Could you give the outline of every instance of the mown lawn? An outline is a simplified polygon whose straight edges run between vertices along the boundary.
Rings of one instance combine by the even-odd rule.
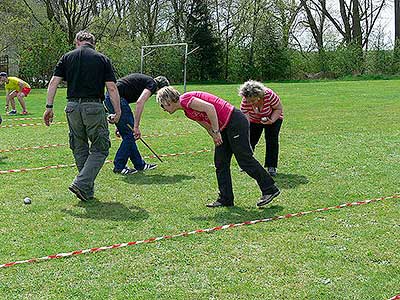
[[[236,208],[207,209],[204,204],[217,198],[217,191],[212,152],[165,157],[156,169],[126,178],[112,173],[112,163],[105,164],[96,182],[96,201],[87,204],[79,202],[67,189],[76,173],[74,167],[0,175],[0,264],[58,253],[103,246],[200,229],[310,210],[349,202],[399,194],[400,178],[400,81],[381,81],[290,83],[275,83],[268,85],[280,95],[284,104],[285,119],[281,132],[281,151],[277,182],[283,193],[270,205],[262,211],[255,206],[259,193],[256,183],[245,174],[239,172],[236,162],[232,163]],[[0,299],[300,299],[387,299],[400,293],[400,240],[399,199],[389,199],[375,203],[220,231],[61,259],[0,269]],[[2,114],[4,120],[0,132],[0,170],[27,168],[74,163],[68,146],[5,152],[1,150],[61,143],[68,144],[67,125],[12,127],[3,126],[27,123],[41,123],[40,119],[17,121],[24,116],[9,117]],[[182,111],[170,116],[157,107],[152,98],[146,106],[142,129],[146,141],[160,154],[168,154],[213,149],[212,141],[202,128],[184,117]],[[188,89],[212,92],[239,106],[238,85],[189,85]],[[33,90],[27,101],[30,118],[40,118],[43,112],[46,90]],[[65,90],[60,89],[55,102],[56,122],[64,122]],[[265,144],[263,140],[254,154],[263,162]],[[109,159],[113,158],[119,143],[112,134],[112,147]],[[148,156],[152,154],[139,142],[142,155]],[[23,205],[26,195],[32,198],[32,205]],[[5,102],[3,89],[0,98]]]

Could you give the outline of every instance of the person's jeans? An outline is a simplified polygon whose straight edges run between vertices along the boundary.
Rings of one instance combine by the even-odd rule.
[[[225,205],[233,205],[234,199],[230,167],[232,155],[234,155],[241,169],[242,169],[250,176],[257,181],[257,183],[263,195],[273,193],[275,189],[274,181],[269,174],[260,164],[253,155],[253,152],[251,148],[249,136],[249,122],[243,113],[239,110],[235,109],[227,126],[221,133],[223,143],[219,146],[215,147],[214,160],[220,196],[219,201]]]
[[[122,138],[122,141],[114,159],[114,170],[120,171],[125,168],[129,158],[137,171],[138,170],[143,170],[145,163],[140,154],[132,131],[128,126],[129,124],[133,129],[134,125],[134,117],[131,109],[127,100],[121,97],[120,99],[121,111],[121,116],[116,126]],[[114,109],[112,105],[110,97],[108,93],[106,93],[105,101],[105,105],[109,113],[114,113]]]

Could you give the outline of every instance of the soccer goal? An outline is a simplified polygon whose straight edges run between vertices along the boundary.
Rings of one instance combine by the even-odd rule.
[[[187,68],[187,60],[189,55],[198,49],[198,48],[188,52],[188,43],[173,43],[169,44],[164,44],[146,45],[141,47],[141,65],[140,72],[143,73],[145,65],[145,60],[149,55],[154,53],[158,48],[164,48],[175,49],[174,53],[170,51],[164,55],[164,57],[160,54],[156,57],[153,56],[153,66],[151,60],[149,64],[152,66],[153,71],[151,73],[156,69],[159,71],[163,71],[164,69],[164,74],[150,74],[153,75],[163,75],[169,78],[168,72],[166,72],[166,68],[168,68],[168,63],[163,63],[168,61],[176,65],[181,65],[183,68],[181,72],[183,73],[183,78],[184,92],[186,92]]]

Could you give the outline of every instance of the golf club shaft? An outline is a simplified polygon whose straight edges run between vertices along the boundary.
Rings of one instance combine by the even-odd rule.
[[[156,154],[150,146],[140,137],[139,139],[143,142],[143,143],[157,158],[160,162],[163,162],[160,157]],[[127,124],[128,127],[133,133],[134,131],[130,124]]]

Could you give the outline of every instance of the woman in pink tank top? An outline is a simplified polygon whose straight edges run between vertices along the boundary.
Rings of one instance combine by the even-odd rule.
[[[164,87],[157,92],[157,101],[163,110],[171,114],[181,109],[187,117],[195,121],[205,128],[215,143],[214,160],[219,191],[219,196],[215,202],[207,204],[207,207],[211,207],[234,206],[234,199],[230,167],[232,155],[234,155],[240,167],[250,176],[256,180],[262,193],[261,197],[257,203],[257,207],[262,207],[269,203],[280,194],[280,190],[276,187],[273,179],[254,157],[249,138],[249,123],[244,114],[228,102],[216,96],[209,93],[196,91],[186,93],[182,95],[172,87]]]

